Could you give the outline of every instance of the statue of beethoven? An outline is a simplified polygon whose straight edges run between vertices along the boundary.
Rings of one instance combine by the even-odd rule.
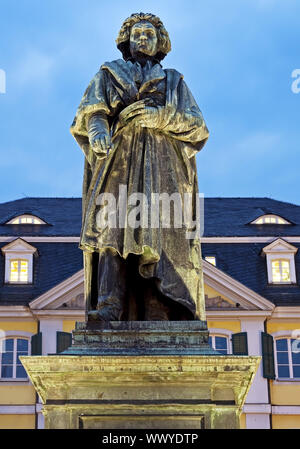
[[[162,219],[164,211],[160,209],[157,224],[146,221],[143,207],[137,217],[138,226],[129,226],[126,220],[134,207],[126,201],[123,209],[124,223],[117,220],[102,225],[97,218],[103,205],[99,200],[103,194],[112,193],[120,209],[121,203],[118,199],[121,187],[126,187],[128,197],[133,194],[143,194],[149,207],[153,202],[153,193],[171,195],[178,194],[183,200],[185,193],[192,197],[189,207],[191,218],[195,219],[198,190],[195,155],[204,145],[208,137],[208,131],[199,108],[180,73],[173,69],[162,69],[161,61],[171,49],[169,36],[160,19],[152,14],[137,13],[130,16],[123,24],[116,41],[123,58],[103,64],[85,91],[71,128],[72,133],[85,155],[83,191],[83,213],[80,246],[84,253],[86,307],[89,321],[138,320],[205,320],[203,282],[199,234],[195,233],[194,238],[187,238],[187,222],[180,226],[175,225],[175,209],[167,226]]]

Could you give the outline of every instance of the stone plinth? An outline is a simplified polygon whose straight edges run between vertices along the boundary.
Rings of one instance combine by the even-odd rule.
[[[209,355],[218,355],[215,351],[210,348],[208,340],[208,332],[206,322],[200,321],[111,321],[113,322],[93,323],[76,323],[76,328],[73,332],[73,345],[63,354],[74,355]]]
[[[42,400],[46,428],[58,428],[71,429],[80,428],[117,429],[142,428],[146,429],[177,428],[183,429],[212,428],[238,428],[241,410],[261,357],[213,355],[205,342],[207,332],[200,322],[190,322],[181,322],[181,324],[161,324],[132,322],[126,323],[104,324],[102,329],[92,329],[82,325],[74,331],[74,345],[63,354],[50,356],[20,357],[37,392]]]

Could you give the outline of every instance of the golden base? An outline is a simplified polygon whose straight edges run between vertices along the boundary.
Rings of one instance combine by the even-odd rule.
[[[75,429],[79,428],[116,429],[151,429],[174,428],[186,429],[209,428],[239,428],[239,416],[248,391],[260,361],[260,357],[238,356],[196,356],[190,355],[168,356],[78,356],[54,355],[56,356],[41,356],[21,357],[22,361],[33,384],[43,403],[43,412],[45,419],[45,429]]]

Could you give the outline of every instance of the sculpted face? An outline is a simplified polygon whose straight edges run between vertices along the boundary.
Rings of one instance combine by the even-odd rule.
[[[142,22],[137,23],[132,27],[130,35],[130,52],[133,57],[139,52],[149,56],[154,56],[157,52],[157,48],[158,42],[157,33],[155,28],[150,22],[144,21],[140,21]]]

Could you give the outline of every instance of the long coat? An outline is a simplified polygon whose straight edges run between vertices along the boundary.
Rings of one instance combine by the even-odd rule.
[[[150,218],[147,226],[143,225],[136,229],[129,226],[106,226],[100,227],[96,218],[101,208],[99,204],[99,194],[112,193],[117,199],[120,191],[120,185],[126,186],[128,195],[135,193],[143,193],[149,205],[153,202],[153,193],[171,195],[178,192],[183,200],[185,193],[192,198],[189,211],[191,220],[196,218],[196,201],[198,197],[198,187],[195,158],[195,154],[202,148],[208,137],[208,132],[200,110],[180,73],[172,69],[163,70],[160,64],[148,65],[143,69],[139,64],[121,60],[104,63],[89,85],[78,108],[76,116],[71,127],[71,132],[84,152],[85,160],[83,191],[83,216],[80,246],[84,251],[92,253],[108,247],[114,248],[125,260],[130,253],[139,255],[139,273],[146,278],[156,277],[162,294],[188,308],[195,318],[205,320],[203,280],[201,258],[201,249],[199,235],[188,239],[187,234],[190,224],[184,220],[183,227],[176,227],[172,215],[169,228],[163,223],[163,210],[159,215],[159,223],[152,227]],[[107,157],[103,159],[96,158],[88,139],[87,121],[90,116],[99,112],[106,115],[111,129],[112,147]],[[155,128],[145,128],[132,123],[125,125],[119,120],[119,114],[127,106],[139,100],[150,98],[159,109],[159,119]],[[127,205],[127,214],[131,212],[133,206]]]

